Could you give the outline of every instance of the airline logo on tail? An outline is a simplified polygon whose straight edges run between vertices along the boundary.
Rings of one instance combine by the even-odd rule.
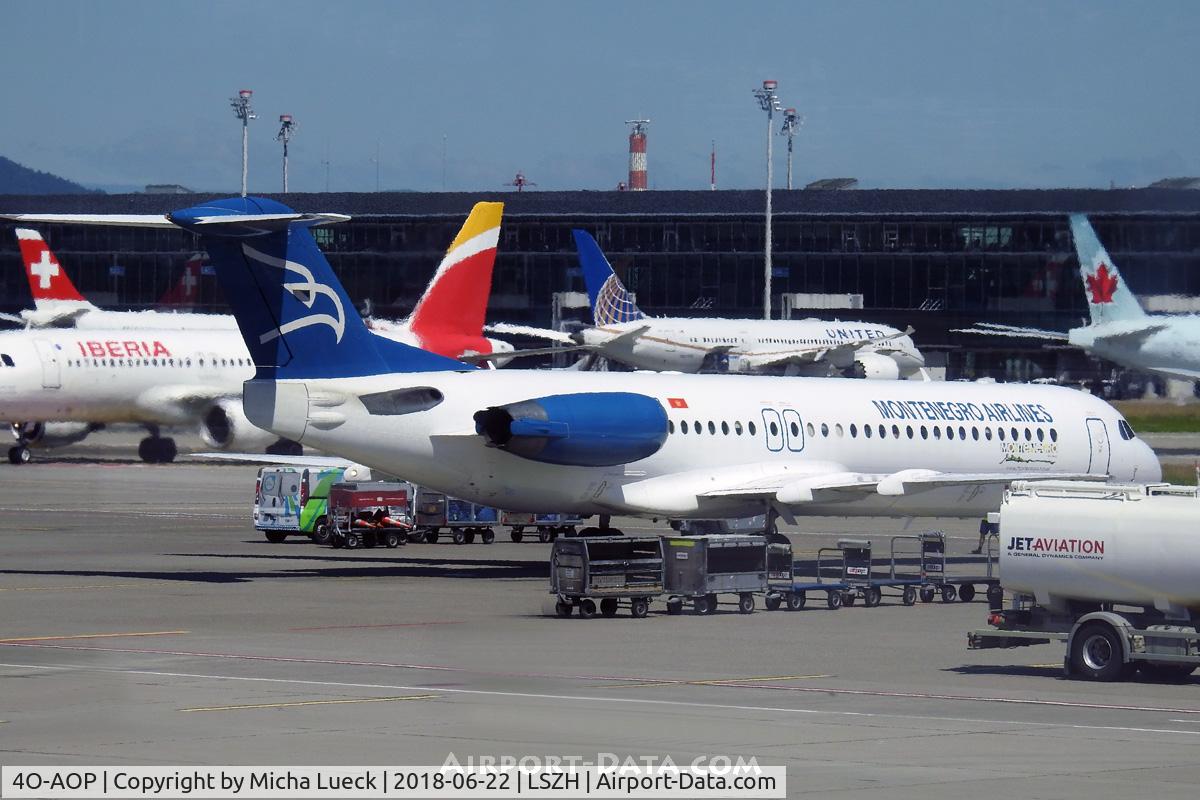
[[[1085,274],[1085,280],[1087,288],[1091,295],[1091,303],[1096,304],[1113,303],[1113,295],[1119,284],[1119,279],[1114,275],[1109,273],[1108,265],[1102,263],[1095,274]]]
[[[334,331],[337,343],[341,342],[345,327],[345,312],[340,298],[332,288],[317,281],[311,271],[302,264],[263,253],[244,243],[242,249],[247,257],[262,264],[299,275],[303,278],[303,282],[283,282],[283,288],[307,308],[312,309],[318,296],[323,295],[329,297],[335,308],[336,316],[324,313],[316,313],[288,321],[262,334],[259,341],[265,343],[281,336],[312,325],[326,325]]]
[[[593,311],[595,323],[600,326],[642,319],[643,315],[615,273],[605,280],[597,294]]]
[[[487,307],[504,203],[484,202],[477,203],[442,260],[435,274],[408,320],[411,330],[423,339],[431,332],[448,332],[481,337]]]
[[[43,307],[56,301],[72,301],[78,303],[87,303],[77,290],[40,234],[33,229],[17,228],[16,234],[30,287],[36,306]]]

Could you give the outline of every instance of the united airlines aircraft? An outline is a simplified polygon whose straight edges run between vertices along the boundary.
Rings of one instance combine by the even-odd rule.
[[[1115,409],[1086,393],[1046,386],[631,373],[483,370],[376,336],[346,310],[349,302],[308,228],[337,219],[328,215],[300,214],[270,199],[233,198],[175,212],[168,219],[202,236],[257,369],[242,393],[246,415],[254,423],[287,438],[452,495],[512,510],[556,509],[600,515],[602,530],[613,513],[667,519],[737,517],[766,512],[788,519],[803,513],[976,516],[997,507],[1002,488],[1016,479],[1108,477],[1123,481],[1156,481],[1161,476],[1158,460]]]

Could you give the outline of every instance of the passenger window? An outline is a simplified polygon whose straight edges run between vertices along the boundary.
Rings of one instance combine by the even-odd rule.
[[[1030,428],[1024,428],[1024,434],[1026,441],[1032,441],[1032,433]]]
[[[869,425],[864,425],[863,428],[864,435],[867,439],[872,437],[872,427]]]
[[[1050,430],[1050,438],[1052,442],[1056,442],[1058,437],[1056,429],[1052,428]],[[1130,429],[1131,434],[1133,429]]]
[[[680,429],[683,434],[687,434],[689,432],[688,423],[686,420],[681,422]]]
[[[1002,427],[998,427],[997,432],[998,437],[999,441],[1005,441],[1005,431]]]
[[[966,440],[966,434],[965,427],[959,425],[958,432],[958,436],[960,440]]]
[[[822,423],[820,428],[822,437],[828,437],[829,433],[829,427],[827,423]]]
[[[727,422],[723,421],[721,424],[721,428],[723,435],[728,435],[730,431],[729,426]]]
[[[837,437],[841,438],[844,434],[843,426],[839,423],[835,425],[835,430]]]
[[[933,426],[932,430],[934,439],[939,441],[941,437],[941,431],[940,426]]]
[[[735,434],[739,436],[742,435],[743,429],[741,421],[735,421],[734,426],[734,430]]]
[[[815,436],[815,426],[810,422],[806,424],[807,436],[811,437]]]
[[[920,426],[921,438],[923,439],[928,439],[928,431],[925,425]]]
[[[699,421],[694,421],[694,425],[693,428],[694,432],[698,434],[702,433],[702,423]]]
[[[971,430],[972,430],[972,436],[973,440],[978,441],[979,439],[979,429],[974,425]]]
[[[914,432],[913,427],[910,425],[906,426],[906,430],[907,438],[912,439],[914,438]]]
[[[984,431],[986,441],[992,441],[992,432],[990,427],[986,427]]]
[[[1036,435],[1039,442],[1044,442],[1044,434],[1043,430],[1039,428],[1036,432]]]
[[[857,428],[855,424],[851,424],[849,427],[849,430],[851,438],[857,438]]]
[[[778,435],[778,428],[776,422],[771,422],[769,426],[770,430],[770,434],[773,438]]]
[[[674,422],[669,420],[668,424],[668,428],[669,434],[675,434],[675,426]]]
[[[1019,438],[1019,430],[1014,426],[1011,430],[1011,437],[1013,441],[1017,441]]]
[[[0,361],[2,361],[5,366],[12,367],[14,366],[14,362],[9,354],[0,354]]]
[[[716,431],[716,427],[713,421],[708,421],[708,430],[711,435],[715,435]]]
[[[754,422],[750,421],[748,424],[748,433],[752,436],[756,435],[756,427]]]
[[[955,438],[954,433],[954,428],[951,426],[947,426],[946,433],[946,437],[948,440],[952,440]]]

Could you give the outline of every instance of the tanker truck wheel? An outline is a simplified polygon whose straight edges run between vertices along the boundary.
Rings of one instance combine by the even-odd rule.
[[[1123,677],[1125,670],[1122,647],[1119,637],[1110,625],[1098,622],[1091,622],[1081,627],[1076,633],[1072,641],[1070,656],[1072,672],[1088,680],[1099,681],[1116,681]]]
[[[929,603],[933,601],[935,594],[935,590],[933,586],[922,586],[919,592],[920,598],[923,603]]]
[[[1003,605],[1003,589],[998,585],[991,585],[987,590],[987,599],[989,606],[989,610],[998,611],[1002,609]]]

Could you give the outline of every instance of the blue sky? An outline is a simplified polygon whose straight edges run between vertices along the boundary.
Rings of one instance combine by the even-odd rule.
[[[1164,176],[1200,174],[1200,102],[1194,81],[1200,73],[1200,2],[958,2],[842,0],[838,2],[428,2],[11,2],[5,3],[0,155],[89,184],[109,186],[179,183],[198,189],[235,191],[240,177],[240,130],[227,101],[240,87],[252,88],[259,119],[251,123],[250,191],[279,190],[278,114],[292,113],[301,127],[292,145],[292,190],[323,190],[327,151],[331,190],[373,190],[377,142],[383,189],[441,190],[444,138],[447,190],[499,190],[520,169],[542,189],[610,189],[626,177],[627,119],[648,116],[650,188],[707,189],[710,142],[716,140],[718,183],[723,188],[755,188],[764,182],[765,118],[750,94],[766,77],[777,80],[782,101],[806,117],[796,144],[796,183],[832,176],[857,176],[864,187],[1036,187],[1142,185]],[[776,137],[776,173],[782,183],[783,137]]]

